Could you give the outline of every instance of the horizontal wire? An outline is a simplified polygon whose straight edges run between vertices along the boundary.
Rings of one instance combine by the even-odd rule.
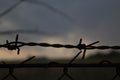
[[[15,41],[9,42],[8,41],[9,40],[5,40],[7,41],[5,44],[0,44],[0,48],[7,48],[9,50],[18,50],[18,53],[19,55],[20,47],[29,46],[35,46],[46,47],[61,48],[74,49],[72,48],[78,49],[81,51],[70,60],[72,61],[68,63],[66,67],[73,66],[74,68],[74,65],[77,66],[81,66],[81,64],[76,65],[76,64],[73,64],[73,60],[74,62],[75,60],[79,55],[80,52],[82,55],[82,50],[81,52],[82,49],[85,50],[102,49],[100,50],[104,49],[102,50],[107,49],[120,49],[120,46],[103,46],[105,45],[101,46],[92,46],[99,42],[100,41],[97,41],[87,45],[86,44],[82,44],[82,40],[81,38],[79,44],[75,45],[67,44],[57,44],[43,43],[29,42],[22,42],[18,41],[18,35],[16,35]],[[83,66],[89,66],[90,65],[90,66],[94,65],[92,66],[99,66],[103,64],[98,65],[94,64],[96,65],[90,64],[92,65],[88,64],[88,65],[87,64]],[[22,62],[26,62],[34,58],[35,56],[32,57]],[[37,64],[32,65],[34,66],[38,65],[36,66],[41,66],[44,64],[38,64],[40,65]],[[2,67],[2,65],[8,65],[6,64],[1,64],[0,67]],[[49,66],[47,63],[46,66]],[[84,52],[84,56],[85,58],[85,54]],[[20,67],[19,63],[16,67],[19,65]],[[111,65],[110,63],[110,65],[108,64],[110,67]],[[24,67],[24,64],[20,64],[23,65]],[[113,64],[112,64],[112,65],[117,66]],[[55,67],[59,66],[61,65],[56,65],[58,66]],[[9,63],[8,67],[10,65]],[[26,63],[25,66],[27,66]],[[62,65],[62,66],[66,66],[64,65]],[[53,64],[52,66],[54,66]]]
[[[0,64],[0,68],[12,68],[10,67],[15,68],[51,68],[60,67],[61,68],[66,67],[73,68],[86,67],[119,67],[120,65],[120,64],[92,64],[94,63],[84,64],[85,63],[77,64],[74,63],[68,66],[68,64]]]
[[[16,46],[17,49],[17,47],[30,46],[36,46],[47,47],[60,48],[71,48],[84,49],[120,49],[120,46],[103,46],[105,45],[101,46],[89,46],[82,44],[78,46],[77,45],[65,44],[67,45],[63,44],[57,44],[43,43],[39,43],[31,42],[27,43],[23,42],[10,42],[6,44],[0,44],[0,49],[1,47],[8,48],[8,46],[9,44],[9,47],[13,47],[15,43],[19,46]]]
[[[63,79],[64,76],[68,77],[70,80],[74,80],[72,76],[70,74],[69,76],[68,69],[69,68],[73,68],[88,67],[93,67],[91,68],[98,67],[110,67],[114,68],[112,67],[120,68],[120,64],[115,64],[109,61],[105,60],[104,60],[99,63],[93,64],[95,63],[73,63],[73,61],[75,61],[78,56],[82,53],[82,49],[84,50],[83,52],[83,56],[81,60],[84,60],[86,52],[86,50],[101,49],[99,50],[110,49],[120,49],[120,46],[103,46],[105,45],[99,46],[92,46],[98,43],[100,42],[98,41],[97,41],[87,45],[86,44],[82,44],[82,39],[80,39],[79,44],[75,45],[67,44],[57,44],[43,43],[29,42],[25,43],[27,42],[22,42],[18,41],[18,35],[17,33],[15,40],[15,41],[10,42],[7,40],[6,39],[6,44],[0,44],[0,48],[7,48],[9,50],[18,50],[17,54],[21,53],[20,52],[20,47],[29,46],[35,46],[46,47],[61,48],[74,49],[72,48],[78,49],[81,51],[73,57],[68,63],[64,64],[54,63],[50,63],[52,62],[45,64],[47,63],[42,63],[36,64],[38,63],[34,64],[36,63],[29,64],[25,63],[33,59],[34,58],[36,57],[34,56],[33,56],[25,60],[20,63],[16,64],[7,64],[3,61],[2,63],[4,64],[0,64],[0,68],[8,68],[9,70],[9,72],[2,80],[4,80],[10,76],[8,74],[9,74],[16,80],[17,80],[16,76],[12,74],[15,73],[12,71],[16,68],[53,68],[57,67],[64,68],[63,71],[63,73],[61,77],[57,79],[59,80]],[[117,77],[115,75],[112,80],[113,80]],[[118,77],[118,74],[117,75]]]

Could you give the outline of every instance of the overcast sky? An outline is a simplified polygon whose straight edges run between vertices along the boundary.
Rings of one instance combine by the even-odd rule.
[[[5,43],[6,39],[10,40],[10,41],[15,39],[15,35],[18,33],[20,36],[19,40],[27,42],[33,41],[34,42],[40,42],[59,43],[74,44],[76,45],[79,41],[80,38],[83,38],[83,42],[87,43],[87,44],[91,43],[95,41],[99,41],[101,42],[97,45],[120,45],[120,37],[119,39],[120,30],[119,32],[120,26],[120,0],[26,0],[22,1],[18,0],[0,0],[0,42],[1,44]],[[1,49],[0,58],[5,60],[8,55],[7,59],[11,59],[15,57],[20,58],[21,58],[34,55],[39,56],[51,58],[57,58],[72,57],[77,51],[73,50],[61,49],[46,48],[36,47],[26,47],[26,49],[21,48],[21,53],[18,57],[15,53],[15,51],[9,51],[6,49]]]

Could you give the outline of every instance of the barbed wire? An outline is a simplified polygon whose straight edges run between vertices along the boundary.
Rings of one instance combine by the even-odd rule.
[[[115,67],[116,69],[116,73],[113,77],[112,80],[114,80],[119,76],[120,78],[120,64],[114,64],[111,62],[106,60],[102,60],[100,63],[96,64],[85,64],[79,63],[81,64],[75,64],[73,63],[80,54],[82,54],[82,58],[80,59],[84,60],[86,56],[86,51],[89,50],[98,49],[102,50],[107,49],[114,49],[119,50],[120,48],[120,46],[103,46],[105,45],[99,46],[93,46],[98,43],[100,42],[98,41],[97,41],[87,45],[87,44],[82,43],[82,39],[80,39],[79,43],[77,45],[65,44],[56,44],[44,43],[28,42],[23,42],[18,40],[19,36],[20,35],[16,35],[15,41],[9,42],[7,39],[5,44],[0,44],[0,48],[7,48],[9,50],[17,50],[17,54],[19,55],[20,54],[20,50],[22,50],[19,48],[26,46],[35,46],[46,47],[61,48],[74,49],[72,48],[77,49],[80,51],[66,64],[62,64],[54,62],[51,62],[47,64],[27,64],[27,62],[35,58],[35,56],[33,56],[25,60],[20,63],[16,64],[8,64],[5,62],[3,60],[1,65],[0,63],[0,68],[7,68],[9,69],[8,74],[7,74],[0,80],[5,80],[11,76],[14,80],[18,80],[19,79],[15,76],[14,71],[17,68],[25,68],[25,67],[29,68],[33,67],[31,68],[40,67],[38,68],[42,67],[46,68],[51,67],[63,67],[63,74],[60,75],[57,80],[62,80],[64,77],[65,76],[69,78],[71,80],[75,80],[69,73],[69,67]],[[74,21],[71,17],[61,11],[50,5],[42,1],[35,3],[37,2],[26,0],[20,0],[17,2],[2,13],[1,12],[0,17],[2,17],[6,15],[16,8],[18,6],[24,1],[25,1],[36,4],[41,5],[49,9],[54,12],[59,14],[67,19],[71,21]]]
[[[18,50],[17,54],[21,53],[19,52],[21,47],[28,46],[34,46],[47,47],[60,48],[64,48],[73,49],[74,48],[80,50],[81,53],[81,50],[85,50],[83,52],[84,56],[83,54],[83,59],[84,59],[86,51],[87,50],[100,49],[100,50],[109,49],[120,49],[120,46],[103,46],[105,45],[101,46],[92,46],[98,43],[100,42],[98,41],[97,41],[87,45],[88,44],[84,44],[83,45],[82,40],[81,38],[79,42],[77,45],[65,44],[57,44],[43,43],[28,42],[27,43],[25,42],[18,41],[18,39],[19,35],[17,33],[15,40],[16,41],[11,41],[10,43],[7,39],[5,44],[0,44],[0,48],[7,48],[9,50]]]
[[[40,67],[38,68],[42,67],[46,68],[51,67],[63,67],[63,74],[60,75],[57,80],[62,80],[64,77],[65,76],[69,78],[71,80],[75,80],[69,73],[69,67],[115,67],[116,69],[116,73],[112,80],[114,80],[118,77],[116,76],[120,76],[120,64],[114,64],[110,61],[106,60],[102,60],[100,63],[96,64],[87,64],[81,63],[79,64],[73,63],[78,57],[81,53],[82,55],[81,61],[82,60],[84,60],[86,56],[86,51],[89,50],[98,49],[102,50],[107,49],[120,49],[120,46],[93,46],[98,43],[100,42],[98,41],[94,42],[87,45],[87,44],[82,43],[82,39],[80,39],[79,43],[77,45],[65,44],[57,44],[43,43],[27,42],[28,43],[20,41],[19,40],[19,36],[17,33],[15,40],[16,41],[11,41],[10,43],[7,39],[5,44],[0,44],[0,48],[7,48],[9,50],[17,50],[17,54],[19,55],[20,54],[20,50],[22,50],[19,48],[26,46],[33,46],[46,47],[61,48],[73,49],[77,49],[80,51],[66,64],[62,64],[55,62],[51,62],[47,64],[27,64],[25,63],[35,58],[35,56],[33,56],[25,60],[20,63],[16,64],[6,64],[3,60],[1,65],[0,63],[0,68],[8,68],[9,70],[8,74],[1,79],[2,80],[6,80],[10,75],[14,80],[18,80],[16,76],[12,73],[14,73],[14,69],[17,68],[25,68],[25,67],[29,68],[33,67],[31,68]]]

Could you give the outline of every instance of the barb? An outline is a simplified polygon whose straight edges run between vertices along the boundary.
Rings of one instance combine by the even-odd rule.
[[[35,58],[35,56],[33,56],[29,58],[20,63],[20,64],[24,64],[29,61]]]
[[[9,42],[10,41],[6,40],[6,46],[8,50],[16,50],[17,48],[17,53],[19,56],[20,50],[20,48],[16,45],[18,45],[17,41],[18,43],[18,35],[17,33],[16,38],[14,44],[9,44]]]
[[[61,48],[66,48],[73,49],[73,48],[77,49],[81,51],[81,50],[85,50],[83,52],[82,60],[83,59],[85,58],[86,50],[101,49],[99,50],[110,49],[120,49],[120,46],[92,46],[98,43],[100,42],[98,41],[94,42],[88,45],[84,44],[82,44],[82,40],[81,38],[78,45],[64,44],[55,44],[45,43],[41,43],[29,42],[27,43],[18,41],[18,39],[19,35],[17,33],[15,40],[16,41],[10,42],[7,40],[6,39],[6,44],[0,44],[0,48],[7,48],[9,50],[18,50],[17,53],[18,54],[20,54],[20,47],[29,46],[35,46],[46,47]]]
[[[84,45],[86,46],[84,49],[83,55],[82,58],[83,60],[85,58],[86,50],[87,47],[90,47],[95,44],[99,43],[99,41],[95,41],[97,42],[94,42],[88,45]]]
[[[29,43],[19,41],[18,38],[19,40],[19,36],[17,33],[15,40],[16,41],[9,42],[7,39],[5,44],[0,44],[0,48],[7,48],[9,50],[17,50],[17,53],[19,56],[20,52],[20,48],[26,46],[35,46],[46,47],[61,48],[73,49],[77,49],[80,51],[66,64],[53,63],[47,64],[24,64],[27,62],[35,58],[35,56],[33,56],[25,60],[18,64],[14,64],[10,65],[11,64],[5,64],[7,63],[3,62],[2,61],[3,65],[0,65],[0,68],[7,68],[9,69],[9,73],[4,77],[3,78],[2,80],[4,80],[8,78],[10,76],[11,76],[16,80],[18,79],[14,76],[16,75],[13,75],[14,71],[15,68],[30,67],[63,67],[63,74],[57,79],[60,80],[64,78],[64,76],[65,76],[69,78],[70,80],[74,80],[74,79],[71,75],[70,76],[68,72],[69,67],[116,67],[116,74],[113,78],[112,80],[115,80],[118,75],[120,78],[120,64],[111,64],[113,63],[107,60],[104,60],[102,61],[98,64],[75,64],[73,63],[80,54],[82,53],[82,58],[80,59],[84,60],[86,56],[86,51],[89,50],[98,49],[102,50],[107,49],[120,49],[120,46],[93,46],[98,43],[100,42],[98,41],[97,41],[87,45],[87,44],[82,43],[82,39],[80,39],[79,43],[77,45],[65,44],[57,44],[43,43],[27,42]]]
[[[72,60],[68,63],[68,66],[72,64],[74,62],[72,61],[76,61],[75,60],[82,52],[81,50],[79,53],[74,56]]]

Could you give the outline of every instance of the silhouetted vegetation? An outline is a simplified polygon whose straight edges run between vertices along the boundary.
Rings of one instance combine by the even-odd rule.
[[[20,69],[15,69],[14,74],[19,80],[27,80],[25,79],[34,80],[57,80],[63,72],[63,68],[33,68],[35,69],[31,68],[22,68]],[[97,80],[95,79],[100,80],[111,80],[115,74],[115,68],[107,68],[109,67],[105,68],[104,67],[102,68],[87,68],[82,67],[78,68],[69,68],[69,70],[68,74],[72,76],[75,80]],[[98,52],[95,54],[90,56],[84,60],[81,60],[80,58],[75,61],[75,62],[80,63],[96,63],[96,64],[101,62],[103,60],[107,60],[114,63],[120,63],[120,52],[118,51],[111,51],[109,52]],[[43,62],[40,63],[48,63],[52,61],[55,62],[62,63],[66,63],[70,61],[66,59],[59,60],[61,59],[57,60],[50,60],[46,58],[40,58],[42,59],[37,58],[35,59],[30,61],[30,63],[39,63],[39,60]],[[4,69],[0,69],[1,73],[0,72],[1,77],[0,77],[1,79],[3,75],[4,77],[8,71],[7,71]],[[62,80],[69,80],[69,78],[65,76]],[[10,76],[9,80],[13,80]]]
[[[103,60],[107,60],[113,63],[120,63],[120,52],[118,51],[111,51],[109,52],[98,52],[95,54],[88,57],[87,60],[90,62],[99,62]]]

